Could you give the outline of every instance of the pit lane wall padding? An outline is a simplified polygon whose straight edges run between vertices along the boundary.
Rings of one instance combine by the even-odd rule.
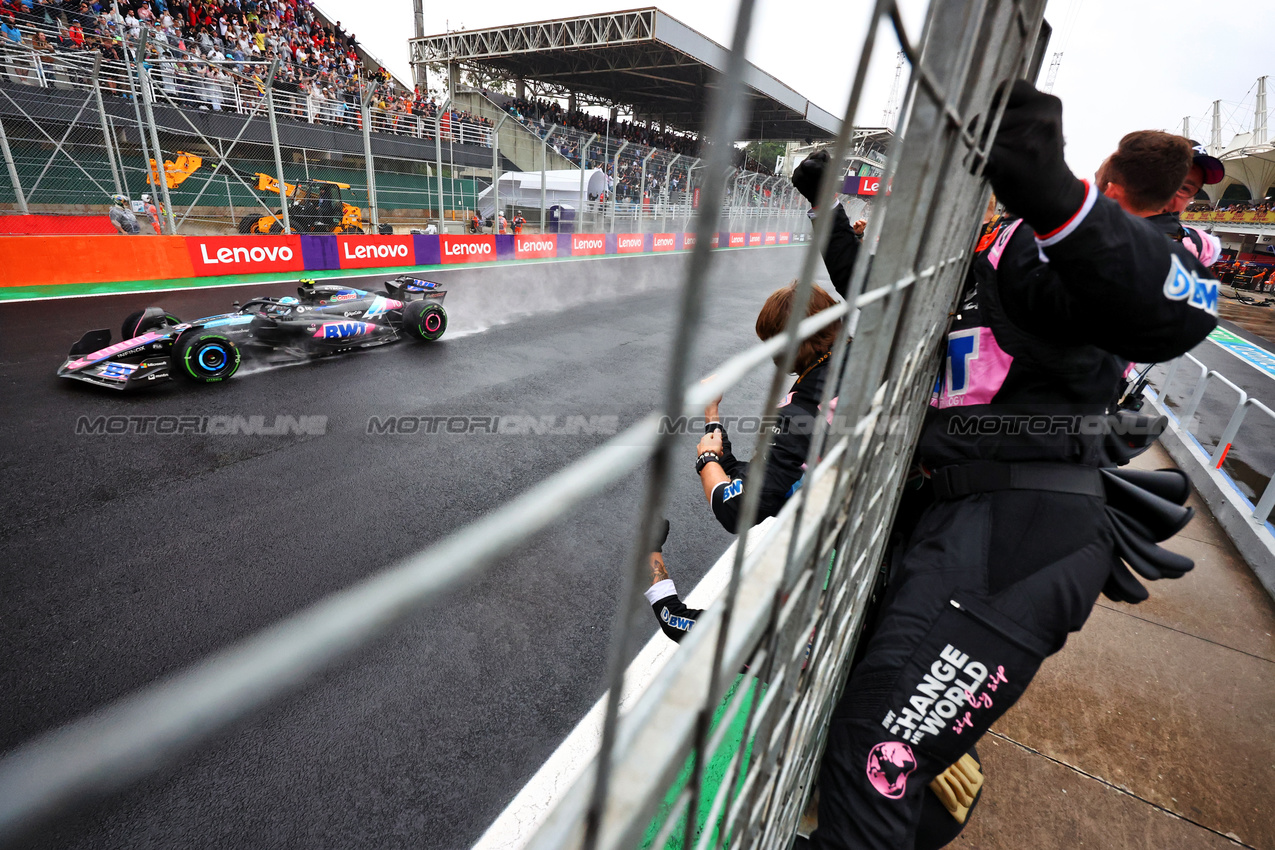
[[[0,238],[0,287],[19,287],[171,280],[228,275],[295,273],[357,269],[445,266],[454,264],[685,251],[694,247],[695,234],[678,232],[634,234],[431,235],[155,236],[150,237],[102,236],[41,236]],[[759,247],[790,244],[789,232],[721,233],[712,235],[712,247]]]

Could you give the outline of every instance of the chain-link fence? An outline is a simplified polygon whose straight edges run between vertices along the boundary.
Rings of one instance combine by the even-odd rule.
[[[138,37],[103,41],[99,50],[63,49],[66,39],[53,28],[36,24],[19,45],[0,38],[0,150],[7,166],[0,180],[0,233],[113,233],[108,215],[113,195],[124,195],[146,233],[402,232],[431,225],[455,232],[470,228],[481,195],[500,176],[518,169],[499,149],[491,121],[444,105],[418,105],[389,95],[374,80],[349,78],[342,85],[303,81],[290,64],[208,59],[177,48],[157,30],[141,27]],[[571,230],[642,231],[684,229],[696,210],[695,181],[704,182],[702,159],[604,137],[590,140],[578,131],[558,127],[544,148],[604,174],[603,185],[584,190],[569,214]],[[740,171],[738,190],[727,198],[733,228],[780,227],[781,213],[798,213],[791,194],[775,195],[777,179]],[[507,195],[500,208],[508,221],[523,215],[529,232],[550,228],[550,203]],[[499,229],[494,203],[488,203],[477,228]],[[520,123],[517,130],[538,145],[544,134]]]

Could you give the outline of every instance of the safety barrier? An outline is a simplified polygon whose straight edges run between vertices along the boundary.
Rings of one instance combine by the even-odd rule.
[[[463,263],[689,251],[695,246],[695,233],[660,233],[533,234],[340,236],[329,234],[289,236],[161,236],[142,238],[115,236],[43,236],[0,239],[0,288],[148,280],[158,281],[222,275],[440,266]],[[710,236],[711,248],[763,247],[792,244],[792,232],[715,233]]]
[[[805,249],[785,332],[720,364],[703,384],[693,380],[691,354],[701,329],[714,234],[718,243],[730,145],[713,145],[705,170],[696,242],[686,265],[661,406],[615,438],[486,516],[403,562],[160,682],[12,751],[0,759],[0,841],[20,841],[23,831],[150,774],[243,718],[283,699],[408,618],[422,605],[489,567],[626,476],[643,474],[641,512],[635,521],[611,638],[601,739],[596,756],[577,781],[549,806],[530,846],[555,850],[633,847],[649,826],[672,782],[692,754],[699,756],[653,841],[658,846],[675,831],[681,814],[706,809],[718,827],[695,836],[695,818],[687,818],[683,846],[788,847],[819,761],[829,715],[840,694],[938,364],[948,316],[965,275],[988,190],[981,174],[999,117],[993,92],[1009,79],[1038,72],[1045,47],[1041,24],[1045,0],[944,0],[930,4],[920,40],[908,35],[894,0],[876,0],[831,161],[843,162],[879,29],[893,32],[912,69],[886,180],[892,191],[879,199],[843,303],[805,317],[839,175],[829,167],[822,181],[813,241]],[[661,426],[701,412],[705,404],[761,369],[772,372],[763,412],[777,408],[801,341],[840,320],[821,405],[836,416],[817,418],[807,461],[808,476],[753,554],[746,554],[762,488],[747,488],[740,511],[739,539],[725,591],[699,621],[658,679],[622,717],[618,704],[631,646],[651,628],[642,590],[670,483],[677,429]],[[730,139],[746,106],[741,79],[755,2],[742,0],[707,124],[709,138]],[[737,717],[755,745],[731,757],[725,780],[713,792],[705,781],[705,762]],[[772,433],[759,433],[750,473],[760,480],[770,459]],[[712,721],[741,669],[748,671],[713,727]],[[848,346],[853,308],[860,312],[853,346]]]
[[[1269,478],[1255,503],[1244,493],[1224,467],[1250,410],[1257,410],[1275,422],[1275,411],[1249,394],[1228,378],[1188,353],[1170,362],[1163,377],[1149,382],[1157,389],[1148,393],[1152,405],[1169,419],[1171,425],[1162,440],[1175,459],[1191,477],[1225,529],[1271,595],[1275,598],[1275,526],[1269,521],[1275,505],[1275,477]],[[1212,381],[1235,392],[1236,401],[1215,444],[1209,447],[1198,435],[1199,423],[1196,415]],[[1184,403],[1172,405],[1174,381],[1184,363],[1191,367],[1196,376]]]

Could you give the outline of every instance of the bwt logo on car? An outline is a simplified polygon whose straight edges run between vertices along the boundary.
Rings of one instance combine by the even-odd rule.
[[[313,334],[314,338],[331,339],[338,339],[373,333],[376,325],[369,323],[353,321],[354,322],[324,322]]]
[[[290,247],[274,245],[270,246],[238,247],[223,247],[216,250],[214,256],[210,257],[207,252],[208,247],[206,243],[200,242],[200,250],[203,261],[208,264],[251,262],[255,263],[268,262],[289,261],[293,259],[294,253]]]

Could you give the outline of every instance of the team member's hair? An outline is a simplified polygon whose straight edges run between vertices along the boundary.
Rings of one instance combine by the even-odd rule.
[[[790,315],[797,282],[793,280],[790,284],[774,292],[764,304],[757,318],[755,328],[758,337],[764,341],[782,333]],[[823,354],[830,351],[841,328],[841,320],[837,320],[814,335],[802,341],[798,349],[794,367],[797,374],[802,374]],[[833,306],[837,303],[830,294],[817,285],[812,285],[812,291],[806,313],[807,317]]]
[[[1182,185],[1192,165],[1193,152],[1189,141],[1183,137],[1160,131],[1146,130],[1129,133],[1122,138],[1116,151],[1101,166],[1098,176],[1100,190],[1109,182],[1120,184],[1131,204],[1141,209],[1157,211],[1167,204]]]

